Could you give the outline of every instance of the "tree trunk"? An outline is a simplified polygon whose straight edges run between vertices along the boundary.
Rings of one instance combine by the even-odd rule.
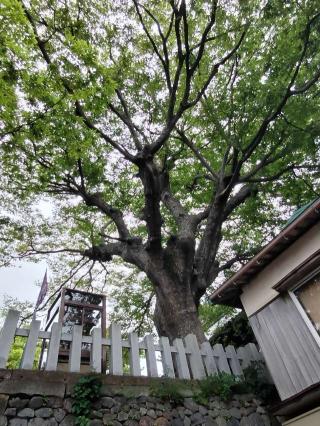
[[[189,334],[195,334],[199,343],[201,343],[207,340],[203,331],[202,326],[198,317],[197,309],[190,290],[187,285],[182,285],[179,283],[167,282],[165,288],[156,288],[156,306],[154,316],[154,322],[159,336],[167,336],[171,342],[178,337],[182,338]]]

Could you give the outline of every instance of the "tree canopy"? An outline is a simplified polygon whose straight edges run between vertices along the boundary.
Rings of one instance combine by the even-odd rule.
[[[138,304],[145,305],[155,298],[154,320],[158,332],[173,338],[193,331],[201,341],[204,337],[197,313],[201,299],[212,284],[253,255],[279,228],[292,209],[317,196],[319,185],[319,142],[320,14],[318,1],[248,0],[160,0],[94,1],[72,0],[2,0],[0,23],[1,87],[0,126],[1,148],[2,258],[4,265],[14,256],[27,257],[56,254],[53,269],[89,286],[100,277],[109,285],[116,284],[121,292],[122,280],[112,283],[108,277],[110,263],[115,262],[120,272],[119,259],[145,275],[130,280],[133,291],[140,288]],[[43,212],[44,201],[51,210],[49,215]]]

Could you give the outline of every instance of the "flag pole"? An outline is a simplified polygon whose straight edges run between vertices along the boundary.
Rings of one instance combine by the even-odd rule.
[[[37,310],[40,305],[43,301],[48,291],[47,267],[42,282],[42,283],[37,300],[35,306],[32,318],[32,321],[35,321],[36,319]]]

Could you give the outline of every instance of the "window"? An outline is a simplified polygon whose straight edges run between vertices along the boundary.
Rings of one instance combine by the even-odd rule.
[[[320,274],[319,272],[304,284],[296,289],[294,293],[310,320],[319,334],[320,334]]]

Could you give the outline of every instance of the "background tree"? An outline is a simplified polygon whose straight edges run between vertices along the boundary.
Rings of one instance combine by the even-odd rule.
[[[200,342],[205,338],[198,314],[199,301],[216,279],[254,254],[260,244],[268,240],[291,208],[315,197],[319,180],[319,30],[320,12],[316,1],[232,1],[222,0],[118,1],[2,0],[1,16],[1,182],[3,207],[2,230],[5,243],[2,249],[3,263],[16,253],[23,257],[56,253],[72,269],[71,276],[84,267],[88,276],[108,271],[108,263],[115,257],[143,272],[151,284],[155,297],[154,321],[158,332],[173,338],[195,332]],[[48,201],[53,211],[47,216],[38,211],[42,200]]]

